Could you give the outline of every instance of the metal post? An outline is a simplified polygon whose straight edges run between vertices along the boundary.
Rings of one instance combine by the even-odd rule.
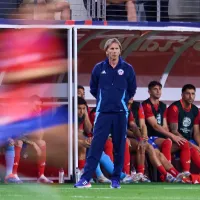
[[[77,109],[78,102],[77,101],[77,94],[78,78],[78,63],[77,58],[78,60],[77,51],[77,39],[78,41],[77,32],[77,28],[74,28],[74,138],[73,136],[74,140],[74,171],[78,166],[78,126]]]
[[[96,18],[96,0],[91,0],[92,2],[91,10],[92,12],[92,17],[93,19]]]
[[[87,0],[87,13],[88,19],[90,17],[91,13],[91,0]]]
[[[161,0],[157,0],[157,22],[160,22],[161,16],[161,2],[160,4]]]
[[[72,118],[73,114],[73,110],[72,93],[72,29],[71,27],[68,31],[68,174],[69,176],[73,174],[73,144],[72,146],[73,136],[72,134],[73,130],[73,122]]]
[[[106,20],[106,0],[102,0],[102,19],[105,20]]]

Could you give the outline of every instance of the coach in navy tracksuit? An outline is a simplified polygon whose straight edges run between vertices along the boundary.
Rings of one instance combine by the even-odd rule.
[[[104,48],[106,52],[108,58],[104,61],[97,64],[94,68],[92,72],[90,84],[90,92],[97,100],[96,118],[94,124],[94,137],[92,141],[91,147],[89,151],[84,170],[83,174],[80,181],[74,186],[78,188],[91,187],[91,185],[89,182],[96,168],[102,153],[104,146],[109,134],[111,133],[114,147],[114,170],[112,178],[111,188],[120,188],[119,182],[124,160],[124,153],[126,136],[127,126],[127,121],[128,111],[127,104],[129,99],[133,97],[136,91],[136,80],[134,71],[132,66],[124,61],[120,56],[121,50],[121,45],[119,41],[115,38],[107,40]]]

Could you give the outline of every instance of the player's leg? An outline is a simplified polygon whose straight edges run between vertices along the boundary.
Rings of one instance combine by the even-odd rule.
[[[53,183],[53,181],[49,180],[46,176],[45,178],[44,172],[45,174],[46,160],[46,142],[43,140],[37,140],[35,141],[34,141],[39,148],[40,148],[41,152],[41,154],[39,154],[38,159],[38,178],[37,182],[40,183]]]
[[[178,145],[174,143],[172,145],[172,153],[179,151],[180,151],[180,161],[182,166],[183,172],[186,175],[184,176],[190,175],[190,164],[191,162],[190,157],[191,159],[190,152],[190,147],[188,142],[183,143],[185,144]]]
[[[138,148],[138,142],[137,140],[133,138],[129,138],[131,146],[130,149],[131,153],[136,152],[136,163],[137,163],[136,167],[137,175],[139,176],[133,177],[134,181],[143,182],[150,182],[149,178],[145,175],[144,176],[145,164],[145,152],[146,146],[144,145],[143,149]]]
[[[154,167],[158,168],[157,169],[163,177],[163,180],[169,182],[174,182],[175,180],[175,179],[172,175],[168,173],[162,164],[157,156],[155,149],[158,149],[158,145],[157,147],[156,145],[152,140],[151,142],[149,138],[149,143],[146,149],[147,154],[148,153],[150,160],[150,161]]]
[[[22,183],[22,182],[19,178],[17,172],[18,172],[18,168],[20,159],[20,155],[23,143],[21,140],[17,140],[13,143],[15,144],[14,149],[15,153],[14,151],[15,155],[14,153],[14,162],[12,168],[12,174],[9,174],[9,175],[5,177],[5,183]],[[11,156],[12,158],[12,155]]]
[[[172,175],[172,176],[177,177],[177,176],[179,173],[174,167],[171,163],[172,162],[169,162],[163,154],[164,153],[162,153],[157,149],[155,149],[156,154],[159,160],[166,170],[168,172]]]
[[[81,180],[76,184],[73,186],[77,188],[91,187],[91,185],[89,183],[90,179],[91,179],[94,172],[95,171],[98,164],[104,148],[105,143],[107,139],[111,129],[112,119],[110,114],[98,113],[96,115],[94,130],[94,136],[88,154],[85,167],[84,168],[84,172],[82,176],[81,175]]]
[[[112,161],[108,155],[103,152],[101,157],[100,159],[100,163],[104,169],[105,169],[107,173],[111,175],[112,174],[113,174],[114,169],[114,165]],[[133,182],[133,178],[129,175],[125,173],[121,172],[120,176],[120,180],[121,180],[125,183],[129,183]]]
[[[13,180],[13,175],[12,173],[14,162],[15,153],[14,148],[14,140],[10,138],[8,141],[8,142],[5,147],[5,165],[6,169],[5,182],[9,182],[9,178],[12,178]]]
[[[171,139],[157,138],[156,136],[154,143],[155,141],[155,143],[159,148],[161,152],[162,152],[169,162],[171,162],[171,153],[172,143]]]
[[[189,140],[190,144],[190,150],[191,156],[191,160],[199,169],[200,167],[200,153],[198,149],[199,149],[195,140]]]
[[[124,157],[124,161],[123,172],[130,175],[130,149],[129,151],[130,143],[128,137],[126,140],[125,148]]]

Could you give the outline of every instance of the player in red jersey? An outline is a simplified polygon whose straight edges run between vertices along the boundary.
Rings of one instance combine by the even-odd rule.
[[[161,96],[162,92],[162,86],[159,82],[155,81],[151,81],[148,86],[149,92],[150,97],[142,103],[144,111],[147,128],[148,131],[149,141],[154,147],[160,149],[161,151],[170,162],[171,160],[171,151],[172,145],[174,149],[180,150],[180,158],[183,170],[185,174],[185,175],[189,174],[190,166],[190,155],[189,144],[185,138],[175,135],[168,130],[167,120],[166,117],[167,117],[166,113],[167,111],[166,104],[159,100]]]
[[[170,105],[168,109],[168,113],[167,118],[169,125],[170,131],[176,135],[185,138],[189,142],[190,146],[191,159],[194,164],[199,168],[200,168],[200,141],[199,122],[200,118],[199,117],[199,109],[193,104],[195,97],[196,88],[191,84],[187,84],[183,86],[182,91],[182,96],[181,100],[175,102]]]

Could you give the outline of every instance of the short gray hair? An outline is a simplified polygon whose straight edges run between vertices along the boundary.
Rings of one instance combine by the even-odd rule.
[[[118,44],[121,51],[122,51],[122,46],[120,42],[117,38],[110,38],[112,39],[108,39],[105,44],[104,46],[104,50],[107,51],[107,50],[110,46],[111,44],[116,43]]]

